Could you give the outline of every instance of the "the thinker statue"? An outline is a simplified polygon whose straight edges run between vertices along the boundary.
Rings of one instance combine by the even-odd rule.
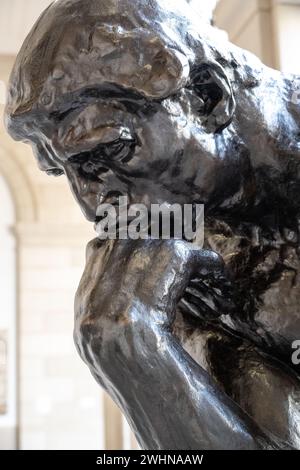
[[[223,40],[213,27],[203,24],[185,0],[57,0],[42,14],[20,51],[11,76],[5,123],[12,137],[31,144],[40,170],[55,176],[65,175],[86,218],[93,223],[98,222],[97,209],[101,202],[115,204],[119,196],[127,196],[130,203],[205,204],[205,244],[202,250],[183,240],[94,240],[88,245],[86,268],[76,297],[75,340],[78,351],[97,381],[117,403],[129,422],[142,449],[267,449],[300,448],[300,384],[293,346],[300,337],[299,215],[300,209],[300,110],[297,93],[297,79],[267,68],[255,57]]]

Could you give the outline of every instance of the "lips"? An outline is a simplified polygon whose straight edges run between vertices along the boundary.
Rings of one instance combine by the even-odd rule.
[[[137,217],[121,217],[117,215],[114,221],[108,226],[108,224],[103,225],[102,223],[107,217],[107,215],[100,218],[102,219],[94,224],[94,228],[96,232],[99,237],[105,234],[108,238],[112,237],[113,238],[120,238],[121,233],[127,236],[128,231],[127,230],[130,224]],[[108,230],[104,230],[107,226]]]
[[[117,191],[110,191],[106,194],[101,194],[98,198],[98,204],[99,206],[103,204],[110,204],[114,205],[119,204],[119,198],[122,197],[126,197],[128,196],[124,196],[121,192]]]
[[[123,195],[117,191],[111,191],[106,195],[100,195],[94,227],[95,231],[100,236],[103,232],[103,228],[106,226],[102,223],[106,218],[110,225],[114,235],[116,233],[118,234],[123,228],[127,228],[131,221],[135,219],[135,217],[128,217],[128,209],[129,205],[128,201],[128,197]],[[126,198],[126,201],[119,201],[121,197]],[[114,211],[109,212],[113,207]],[[108,234],[110,232],[104,232]],[[109,216],[111,218],[109,221]]]

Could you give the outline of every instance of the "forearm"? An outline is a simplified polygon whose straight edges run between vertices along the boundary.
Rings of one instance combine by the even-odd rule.
[[[131,322],[124,325],[110,325],[106,335],[101,337],[101,345],[98,337],[93,338],[91,350],[95,351],[92,367],[94,375],[99,377],[101,382],[120,407],[136,432],[140,445],[146,449],[266,449],[275,447],[269,439],[246,414],[213,383],[206,372],[193,361],[168,330],[158,322],[153,322],[153,317],[159,318],[159,314],[135,310],[130,314]]]
[[[205,278],[212,272],[217,276],[222,275],[222,262],[216,254],[202,250],[196,250],[187,243],[175,241],[146,240],[137,242],[121,241],[114,244],[101,244],[93,243],[84,275],[77,293],[75,307],[75,340],[81,356],[89,366],[94,376],[121,408],[131,425],[141,446],[146,449],[263,449],[273,448],[272,442],[247,415],[212,382],[206,372],[185,352],[171,332],[176,313],[176,307],[195,273]],[[121,271],[115,269],[121,259],[124,264]]]

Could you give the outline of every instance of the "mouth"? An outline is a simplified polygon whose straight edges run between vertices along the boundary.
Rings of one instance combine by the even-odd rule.
[[[94,229],[100,239],[106,238],[113,239],[122,239],[125,237],[122,235],[126,235],[125,239],[128,238],[128,230],[131,224],[135,219],[135,217],[128,217],[127,219],[117,216],[113,222],[109,226],[108,221],[108,217],[104,217],[94,224]]]
[[[130,206],[127,197],[118,192],[110,192],[105,198],[101,198],[99,206],[98,205],[94,226],[94,228],[99,238],[121,238],[121,234],[127,233],[129,226],[136,218],[136,216],[131,216],[127,213]]]
[[[97,215],[94,228],[100,240],[108,239],[112,240],[119,239],[146,239],[148,238],[165,240],[176,239],[198,244],[200,240],[203,240],[203,234],[204,228],[203,223],[204,219],[195,211],[191,210],[186,218],[185,210],[187,205],[183,207],[177,206],[178,211],[163,212],[162,205],[157,209],[158,204],[151,205],[151,209],[142,204],[129,204],[127,196],[123,196],[118,198],[106,198],[104,203],[99,206],[97,211]],[[165,209],[170,209],[170,205],[165,202]],[[199,227],[201,231],[199,235]]]

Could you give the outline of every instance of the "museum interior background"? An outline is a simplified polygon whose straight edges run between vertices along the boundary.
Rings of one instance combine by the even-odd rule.
[[[83,269],[86,242],[94,236],[92,229],[83,219],[77,206],[73,201],[64,179],[49,178],[37,170],[28,146],[14,142],[6,135],[1,119],[0,130],[0,297],[1,301],[0,320],[0,449],[125,449],[136,448],[135,441],[121,415],[108,397],[103,394],[76,353],[72,338],[74,293]],[[267,64],[275,68],[300,75],[300,0],[191,0],[192,6],[209,20],[213,12],[214,24],[236,44],[255,53]],[[37,17],[51,2],[47,0],[0,0],[0,111],[2,116],[7,81],[16,53]]]

